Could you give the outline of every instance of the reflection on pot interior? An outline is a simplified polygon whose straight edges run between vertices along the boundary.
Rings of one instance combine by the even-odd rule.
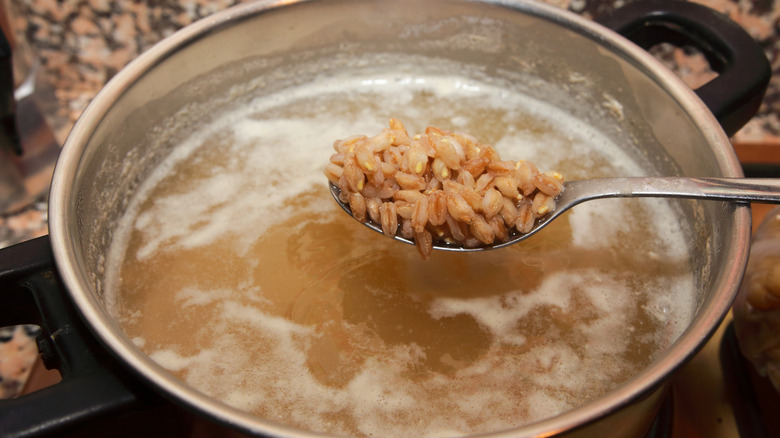
[[[153,359],[192,386],[228,404],[272,420],[311,430],[346,435],[403,436],[440,435],[498,431],[555,415],[604,394],[653,361],[680,333],[691,318],[693,282],[684,230],[673,208],[663,200],[605,200],[580,205],[532,240],[505,249],[469,254],[434,252],[429,261],[422,261],[413,246],[398,243],[362,226],[339,209],[330,196],[322,170],[333,152],[332,141],[359,132],[379,132],[393,116],[404,120],[410,132],[419,132],[429,125],[467,132],[493,146],[505,160],[529,159],[545,169],[557,169],[571,179],[648,173],[599,132],[558,110],[502,86],[458,76],[412,74],[399,66],[397,70],[335,75],[268,95],[220,115],[179,144],[135,196],[116,234],[108,264],[108,306],[132,341]]]

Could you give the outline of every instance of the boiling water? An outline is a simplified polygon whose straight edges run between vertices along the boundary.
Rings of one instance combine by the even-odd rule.
[[[413,247],[390,240],[349,218],[331,199],[322,170],[332,152],[332,140],[360,133],[377,134],[392,116],[402,119],[413,134],[429,124],[470,133],[495,147],[507,160],[530,159],[544,169],[558,169],[569,179],[615,175],[642,175],[643,170],[597,132],[544,104],[491,85],[450,76],[420,77],[389,74],[335,77],[264,98],[222,116],[181,143],[138,192],[120,226],[109,258],[107,299],[110,309],[139,348],[188,384],[228,404],[278,422],[332,434],[395,436],[450,435],[501,430],[561,413],[609,391],[652,361],[682,331],[692,312],[692,283],[684,234],[672,209],[661,200],[605,200],[580,205],[536,237],[507,249],[472,254],[436,252],[424,263]]]

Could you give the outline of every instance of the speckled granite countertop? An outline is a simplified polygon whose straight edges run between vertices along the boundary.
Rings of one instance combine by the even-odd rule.
[[[84,108],[105,83],[131,60],[160,40],[193,21],[240,2],[235,0],[2,0],[12,3],[12,24],[20,38],[25,38],[42,61],[38,80],[43,84],[42,107],[60,145]],[[743,26],[764,48],[775,72],[768,92],[758,115],[733,138],[735,144],[756,143],[780,146],[780,32],[780,0],[696,0],[728,15]],[[0,398],[13,396],[21,390],[35,357],[36,350],[30,336],[35,330],[28,328],[0,328]],[[21,211],[0,216],[0,248],[47,233],[46,195]],[[682,49],[660,50],[656,55],[671,67],[690,85],[694,87],[706,81],[711,74],[700,56],[691,56]],[[545,0],[551,4],[591,18],[625,2],[621,0]]]
[[[24,29],[28,39],[33,43],[43,59],[45,76],[55,89],[57,109],[53,120],[59,140],[63,140],[87,103],[106,82],[128,62],[160,40],[187,24],[231,5],[242,2],[234,0],[142,0],[138,1],[116,0],[11,0],[26,5],[16,28]],[[699,2],[725,13],[748,30],[751,35],[762,44],[771,60],[774,71],[780,70],[780,34],[776,31],[780,20],[780,3],[770,0],[698,0]],[[734,137],[737,142],[780,142],[780,76],[776,75],[758,116]],[[709,77],[708,69],[701,57],[690,57],[681,49],[675,49],[661,57],[694,87]],[[626,1],[623,0],[545,0],[551,4],[590,17],[597,16]]]

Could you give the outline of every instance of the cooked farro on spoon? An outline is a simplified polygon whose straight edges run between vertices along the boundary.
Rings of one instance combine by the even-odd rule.
[[[732,201],[780,203],[780,179],[655,177],[611,178],[564,182],[562,175],[554,171],[540,172],[534,164],[526,161],[503,161],[493,149],[466,134],[449,132],[429,126],[425,133],[410,137],[400,121],[391,118],[390,127],[374,137],[356,136],[334,142],[335,152],[325,170],[332,195],[343,209],[363,224],[397,240],[416,245],[423,259],[429,258],[433,249],[456,251],[478,251],[508,246],[532,236],[571,207],[588,200],[615,197],[669,197],[728,200]]]

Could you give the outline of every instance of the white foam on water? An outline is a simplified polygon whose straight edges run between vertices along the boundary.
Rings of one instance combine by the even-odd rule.
[[[634,317],[629,286],[604,277],[597,271],[575,270],[551,275],[534,291],[522,291],[486,298],[472,298],[462,299],[444,298],[436,299],[430,309],[433,317],[452,316],[466,313],[488,330],[498,344],[523,345],[526,341],[524,334],[517,331],[518,324],[524,320],[531,311],[541,306],[552,306],[564,313],[574,313],[583,305],[581,301],[573,303],[572,295],[577,294],[595,308],[594,316],[586,323],[571,328],[587,350],[589,357],[586,361],[565,342],[556,342],[554,336],[549,336],[544,346],[535,348],[536,367],[547,371],[529,375],[541,384],[543,393],[547,387],[566,388],[573,391],[585,391],[591,384],[590,377],[604,373],[607,366],[615,367],[616,371],[631,367],[629,361],[621,362],[620,354],[626,352],[628,336],[624,329],[628,326],[628,320]]]
[[[207,289],[205,290],[193,285],[194,286],[186,286],[175,293],[174,297],[177,303],[182,307],[209,305],[229,298],[236,292],[229,289]]]
[[[176,352],[171,350],[157,350],[150,353],[151,358],[165,368],[171,371],[178,371],[186,369],[192,369],[201,363],[205,363],[212,362],[218,358],[216,351],[205,349],[199,352],[195,355],[189,356],[183,356]]]

